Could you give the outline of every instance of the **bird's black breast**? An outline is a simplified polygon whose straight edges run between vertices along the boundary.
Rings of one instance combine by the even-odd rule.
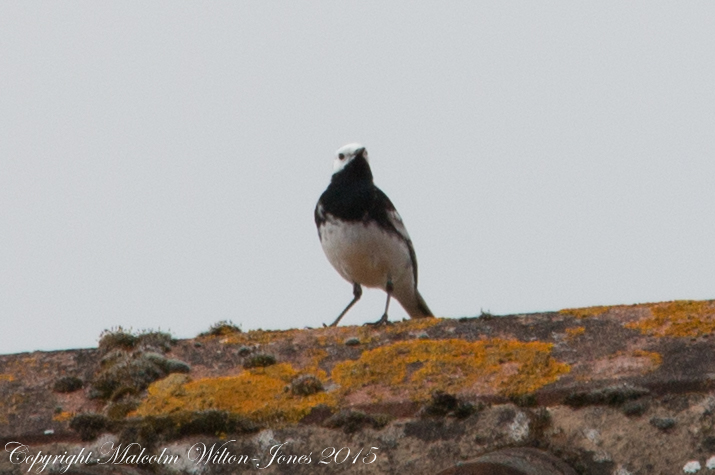
[[[357,183],[338,186],[331,184],[320,197],[318,206],[322,208],[323,212],[343,221],[361,221],[369,216],[370,212],[374,207],[374,185]]]
[[[361,156],[356,158],[341,171],[333,175],[330,185],[321,196],[315,210],[315,221],[318,228],[330,217],[347,222],[373,222],[389,232],[397,232],[388,214],[396,209],[387,196],[378,188],[374,185],[373,178],[369,165],[366,159]]]
[[[388,218],[388,212],[393,211],[394,207],[387,196],[373,184],[357,184],[346,186],[335,186],[331,184],[321,196],[315,210],[315,223],[319,228],[329,216],[340,221],[351,222],[374,222],[384,229],[392,231],[394,227]]]
[[[415,289],[417,281],[417,262],[412,243],[408,236],[402,234],[396,227],[396,223],[390,218],[390,214],[395,214],[395,207],[386,194],[374,185],[368,162],[361,157],[356,159],[340,172],[334,175],[329,186],[320,197],[314,212],[314,216],[319,235],[323,224],[329,219],[333,219],[345,222],[362,222],[366,225],[372,223],[403,240],[408,247],[414,275]]]

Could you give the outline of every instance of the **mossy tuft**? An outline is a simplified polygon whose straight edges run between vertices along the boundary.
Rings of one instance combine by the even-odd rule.
[[[651,392],[647,389],[628,385],[622,385],[607,387],[590,391],[576,392],[568,395],[564,400],[564,404],[576,408],[595,405],[602,405],[619,406],[628,401],[634,400],[647,395]]]
[[[359,346],[360,344],[360,339],[356,337],[350,337],[345,340],[344,343],[347,346]]]
[[[546,443],[545,438],[545,432],[552,424],[552,416],[550,411],[546,407],[542,407],[528,412],[529,422],[529,435],[530,445],[536,447],[540,447]]]
[[[188,373],[191,369],[186,363],[176,360],[166,358],[163,354],[169,351],[174,341],[169,333],[158,331],[146,330],[135,332],[118,327],[113,329],[105,330],[100,336],[99,348],[102,355],[100,362],[100,369],[95,375],[91,383],[90,397],[108,400],[117,401],[127,395],[133,395],[146,389],[151,383],[172,373]]]
[[[118,327],[105,330],[101,333],[98,346],[101,352],[105,355],[115,350],[131,351],[138,348],[149,351],[150,350],[164,352],[170,351],[172,345],[175,341],[169,333],[151,330],[144,330],[137,332],[126,330],[120,326]]]
[[[536,407],[538,403],[537,399],[535,394],[531,393],[525,394],[518,394],[510,396],[509,399],[516,405],[520,407],[529,408]]]
[[[120,326],[118,327],[105,330],[100,334],[100,337],[98,347],[103,353],[107,353],[112,350],[117,349],[130,350],[136,347],[138,341],[138,337],[130,331],[127,331]]]
[[[639,417],[643,415],[648,411],[649,405],[648,401],[634,400],[633,401],[629,401],[623,404],[621,410],[623,414],[629,417]]]
[[[236,325],[230,320],[222,320],[211,325],[208,331],[204,332],[199,335],[200,337],[213,336],[224,336],[231,335],[237,333],[243,333],[240,327]]]
[[[262,367],[266,367],[274,365],[277,363],[275,356],[269,354],[261,353],[257,353],[247,358],[243,365],[244,369],[248,369]]]
[[[342,428],[343,431],[348,434],[356,432],[367,426],[378,430],[384,427],[390,421],[390,417],[384,414],[368,414],[362,411],[348,410],[343,410],[328,418],[324,423],[325,426],[331,428]]]
[[[69,425],[72,430],[78,432],[82,441],[89,441],[94,439],[103,432],[110,431],[112,426],[110,420],[104,415],[96,413],[83,413],[75,416],[71,419]]]
[[[322,382],[316,376],[309,374],[304,374],[294,379],[291,383],[290,388],[293,395],[300,396],[307,396],[315,394],[324,390]]]
[[[186,363],[182,361],[174,359],[168,359],[159,354],[151,352],[143,353],[143,357],[149,360],[163,370],[166,374],[179,373],[189,373],[191,370],[190,366]]]
[[[148,416],[138,419],[131,420],[125,424],[119,437],[120,443],[125,444],[136,442],[143,447],[154,448],[160,442],[167,442],[189,436],[204,435],[202,436],[222,437],[228,434],[244,434],[256,432],[261,427],[246,418],[227,411],[211,409],[200,411],[179,411],[168,415]]]
[[[142,330],[137,334],[138,342],[138,347],[144,350],[149,351],[149,350],[160,351],[164,353],[171,351],[171,347],[176,344],[176,340],[172,337],[170,333],[166,332],[151,330]]]
[[[77,391],[84,387],[84,382],[80,378],[72,376],[66,376],[59,379],[54,383],[53,387],[53,391],[60,393],[69,393]]]
[[[652,425],[658,429],[663,431],[667,431],[673,428],[676,424],[675,418],[664,418],[652,417],[649,422]]]
[[[136,397],[128,397],[120,400],[111,402],[107,407],[105,411],[109,419],[114,420],[123,420],[128,414],[139,406],[140,402]]]
[[[489,320],[493,318],[494,318],[494,316],[489,310],[485,311],[482,309],[480,309],[480,315],[477,317],[483,320]]]
[[[420,413],[424,416],[435,417],[445,417],[450,416],[460,419],[468,417],[480,410],[473,404],[468,402],[462,401],[455,396],[441,391],[437,391],[432,394],[432,399],[428,404],[424,406]]]

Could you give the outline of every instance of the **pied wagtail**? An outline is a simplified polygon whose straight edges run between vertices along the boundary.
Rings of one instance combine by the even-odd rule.
[[[388,308],[392,295],[398,300],[411,318],[432,317],[432,313],[417,289],[417,263],[414,248],[402,220],[391,201],[374,183],[368,160],[368,153],[362,145],[353,143],[338,149],[334,164],[334,170],[330,184],[318,201],[314,214],[322,247],[329,261],[342,277],[353,284],[353,299],[330,326],[336,326],[349,309],[359,300],[362,294],[362,286],[385,289],[387,296],[384,315],[374,324],[386,324],[388,320]]]

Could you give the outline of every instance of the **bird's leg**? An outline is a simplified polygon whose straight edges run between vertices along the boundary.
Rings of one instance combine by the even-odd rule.
[[[360,298],[362,294],[362,289],[359,283],[354,283],[353,289],[353,293],[354,297],[344,310],[340,314],[334,322],[330,325],[331,327],[336,326],[342,318],[349,310]]]
[[[384,313],[380,319],[376,322],[372,323],[368,323],[365,325],[377,326],[385,324],[385,325],[389,323],[388,318],[388,311],[392,292],[394,288],[392,281],[389,279],[386,285],[385,290],[387,294],[387,299]]]

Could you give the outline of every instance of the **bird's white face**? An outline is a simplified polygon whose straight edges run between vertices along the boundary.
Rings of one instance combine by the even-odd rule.
[[[333,174],[340,172],[348,164],[359,155],[361,155],[368,161],[368,154],[364,146],[358,143],[352,143],[344,146],[337,150],[333,166],[334,169]]]

